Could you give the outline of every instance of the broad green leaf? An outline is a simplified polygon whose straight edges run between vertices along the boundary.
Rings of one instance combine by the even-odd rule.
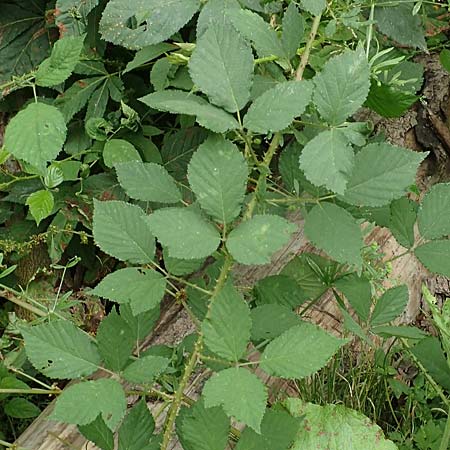
[[[371,306],[371,284],[366,278],[358,276],[355,272],[336,281],[335,287],[344,294],[351,306],[355,311],[360,319],[364,321],[367,321],[369,317]]]
[[[203,399],[199,399],[192,407],[181,410],[176,429],[179,438],[184,450],[224,450],[227,446],[230,423],[229,419],[220,407],[205,408]]]
[[[427,243],[416,248],[414,253],[421,263],[430,271],[450,278],[450,240],[436,240]]]
[[[36,85],[47,87],[55,86],[64,82],[72,73],[79,60],[81,52],[83,48],[84,36],[71,36],[57,40],[53,48],[50,57],[43,61],[40,65],[36,73]]]
[[[17,397],[9,400],[3,405],[3,410],[6,415],[13,418],[22,419],[27,419],[37,417],[41,412],[40,408],[28,400],[24,398]]]
[[[360,267],[362,263],[361,250],[364,244],[360,227],[357,222],[349,212],[338,206],[330,203],[322,203],[313,208],[306,217],[304,230],[307,237],[314,245],[324,251],[336,261],[353,265]]]
[[[113,431],[125,414],[126,408],[126,399],[125,394],[121,385],[118,381],[111,379],[100,379],[93,381],[84,381],[67,387],[58,398],[54,409],[49,418],[50,419],[70,424],[85,425],[91,423],[100,414],[108,427]]]
[[[114,436],[112,432],[105,423],[100,413],[96,419],[92,422],[86,425],[79,426],[78,429],[83,436],[87,439],[92,442],[103,450],[114,450]]]
[[[343,319],[343,328],[356,336],[358,336],[362,341],[366,342],[369,347],[373,347],[373,343],[370,339],[365,331],[357,321],[353,317],[347,310],[345,307],[339,306],[339,309],[342,315]]]
[[[188,177],[189,183],[201,206],[208,214],[223,224],[230,222],[239,215],[244,198],[247,183],[248,169],[244,157],[236,146],[229,141],[219,137],[211,137],[199,147],[192,157],[188,167]]]
[[[278,164],[278,168],[281,175],[284,187],[290,192],[298,195],[303,191],[306,183],[310,183],[306,179],[304,172],[300,169],[299,160],[303,147],[294,139],[281,153]]]
[[[409,297],[408,287],[406,285],[403,285],[387,290],[376,302],[374,310],[372,314],[370,324],[374,326],[382,325],[392,321],[398,317],[405,309],[408,303]]]
[[[388,204],[393,200],[402,197],[409,186],[414,185],[417,170],[422,160],[427,156],[426,152],[416,152],[386,143],[374,143],[368,145],[359,151],[355,157],[354,168],[347,185],[347,189],[342,199],[351,204],[376,207]]]
[[[204,259],[199,259],[189,260],[173,258],[169,256],[165,250],[164,255],[164,264],[167,271],[171,274],[177,276],[181,276],[190,274],[200,269],[204,263]]]
[[[139,0],[112,0],[107,3],[100,22],[100,30],[103,40],[131,49],[140,49],[146,46],[159,43],[169,38],[187,23],[197,11],[200,5],[200,0],[147,0],[143,2]]]
[[[129,72],[135,69],[148,63],[159,56],[169,51],[177,49],[177,47],[171,44],[167,43],[159,43],[144,47],[135,54],[133,60],[128,63],[123,73]]]
[[[172,68],[172,65],[170,61],[166,56],[157,60],[153,65],[150,74],[150,81],[155,91],[159,91],[163,90],[169,86],[169,74]]]
[[[138,264],[143,264],[148,263],[153,260],[155,251],[155,242],[149,226],[145,220],[146,216],[142,209],[135,205],[128,204],[120,201],[113,201],[101,202],[94,199],[93,231],[95,243],[106,253],[123,261],[127,261]]]
[[[440,53],[440,61],[442,65],[446,70],[446,71],[450,73],[450,50],[446,49],[443,49]]]
[[[252,322],[251,336],[252,340],[256,341],[268,339],[274,339],[290,328],[297,325],[301,322],[300,318],[288,307],[276,304],[265,304],[252,309],[251,312],[251,324]]]
[[[397,446],[392,441],[386,440],[380,427],[370,421],[367,417],[356,411],[341,405],[330,405],[320,406],[294,398],[289,398],[284,403],[291,415],[302,419],[309,426],[301,426],[291,450],[397,450]]]
[[[120,306],[120,314],[123,319],[127,322],[133,334],[133,338],[135,342],[141,341],[147,337],[157,321],[160,315],[160,309],[158,305],[156,307],[144,312],[134,315],[131,307],[129,303],[125,303]]]
[[[99,0],[84,0],[81,2],[78,0],[56,0],[55,22],[59,29],[60,37],[71,36],[78,36],[86,31],[88,19],[87,18],[89,14],[98,4]]]
[[[131,329],[125,320],[113,309],[100,323],[97,333],[97,340],[98,350],[105,364],[105,367],[117,373],[124,368],[132,354],[135,342],[133,334]]]
[[[444,184],[437,184],[432,187],[429,192],[425,195],[418,213],[418,225],[421,236],[426,239],[436,239],[450,234],[450,183]]]
[[[50,378],[71,379],[89,375],[93,373],[97,370],[100,363],[100,356],[95,345],[88,335],[82,331],[69,321],[53,321],[51,322],[25,328],[21,330],[25,343],[25,348],[28,358],[34,367],[46,376]]]
[[[296,225],[279,216],[271,215],[255,215],[249,220],[241,222],[229,235],[227,240],[226,245],[231,254],[239,263],[249,265],[258,265],[270,263],[273,254],[287,244],[292,234],[297,229]]]
[[[202,98],[191,93],[177,90],[166,90],[147,95],[139,100],[151,107],[160,111],[164,111],[176,114],[195,115],[198,123],[206,128],[217,133],[222,133],[231,130],[239,128],[239,125],[235,118],[221,109],[210,104]]]
[[[123,373],[123,377],[128,381],[134,383],[143,384],[141,383],[149,384],[153,383],[155,378],[165,371],[170,362],[169,359],[163,357],[150,355],[142,357],[135,361],[126,368]]]
[[[299,47],[304,36],[305,30],[305,22],[295,3],[291,2],[285,12],[283,17],[282,26],[282,34],[281,39],[284,50],[289,59],[293,58],[296,54]]]
[[[14,117],[11,120],[6,128],[4,140],[4,144],[7,150],[15,157],[23,160],[35,166],[39,169],[44,170],[47,162],[56,159],[61,150],[65,140],[67,130],[64,118],[60,111],[53,106],[42,103],[30,103],[26,108],[22,110]]]
[[[133,268],[129,267],[118,270],[106,276],[90,293],[119,303],[129,304],[134,316],[143,312],[151,310],[158,306],[164,295],[166,284],[164,277],[159,273],[151,269],[137,268]]]
[[[134,146],[129,142],[125,140],[121,139],[112,139],[107,141],[104,147],[103,152],[103,158],[106,166],[110,168],[114,167],[117,163],[123,163],[132,161],[136,161],[140,162],[141,158],[138,152]]]
[[[315,88],[313,98],[314,103],[323,119],[332,125],[339,125],[346,121],[347,118],[353,114],[362,106],[368,95],[370,86],[370,67],[362,47],[355,51],[347,50],[341,54],[328,60],[323,69],[319,74],[314,77]]]
[[[290,125],[294,119],[302,114],[311,100],[312,90],[312,84],[308,81],[288,81],[279,84],[268,90],[260,96],[253,102],[244,118],[244,126],[253,132],[260,133],[274,132],[282,130]]]
[[[260,360],[260,367],[266,372],[271,375],[287,378],[303,378],[313,374],[326,365],[331,358],[347,340],[339,339],[329,334],[319,327],[307,322],[302,323],[289,329],[271,342],[265,349]]]
[[[308,180],[318,186],[324,186],[336,193],[343,194],[346,188],[347,183],[353,168],[354,156],[353,150],[346,136],[338,129],[331,129],[322,132],[307,143],[302,152],[300,158],[300,167]]]
[[[169,174],[165,168],[158,164],[150,163],[145,163],[134,161],[124,163],[120,163],[115,166],[120,184],[131,198],[144,201],[150,201],[164,203],[176,203],[182,200],[181,194],[176,185],[174,180]]]
[[[294,279],[285,275],[273,275],[258,281],[255,285],[254,289],[256,296],[256,301],[258,305],[266,305],[273,304],[283,306],[291,309],[295,308],[303,303],[307,300],[307,295]]]
[[[55,165],[53,164],[49,166],[48,165],[44,179],[44,183],[47,188],[52,189],[56,187],[61,184],[64,180],[64,175],[61,169]]]
[[[375,8],[375,19],[379,31],[398,43],[405,46],[419,48],[423,50],[427,49],[425,38],[425,31],[421,23],[420,15],[413,15],[413,4],[403,3],[396,6],[381,6]]]
[[[219,293],[212,298],[208,316],[202,323],[202,330],[205,343],[210,350],[216,354],[230,361],[237,361],[243,356],[250,338],[251,321],[249,308],[246,302],[243,298],[229,282]]]
[[[268,409],[265,414],[261,426],[261,435],[247,427],[242,433],[235,450],[286,450],[290,449],[292,444],[301,424],[300,420],[293,417],[285,411],[282,410]]]
[[[416,327],[412,326],[396,326],[384,325],[382,326],[378,326],[371,329],[371,333],[372,332],[384,338],[398,337],[402,338],[418,340],[422,340],[427,334],[422,330]]]
[[[287,56],[282,45],[282,43],[276,31],[259,15],[249,10],[234,10],[229,12],[227,16],[233,25],[245,39],[251,42],[255,48],[259,57],[276,56],[280,58],[287,58]]]
[[[214,26],[222,27],[229,24],[228,12],[234,10],[242,8],[237,0],[209,0],[203,7],[199,15],[197,22],[197,37],[200,37],[209,27]]]
[[[262,420],[266,409],[267,395],[266,388],[256,375],[243,368],[236,367],[221,371],[213,375],[206,383],[203,390],[204,402],[206,408],[217,406],[222,406],[226,414],[233,417],[249,426],[259,433]]]
[[[151,230],[156,236],[163,246],[167,246],[169,251],[169,256],[182,259],[195,259],[204,258],[210,255],[216,250],[220,243],[220,235],[213,225],[205,221],[196,211],[186,208],[164,208],[156,211],[147,217],[147,222]]]
[[[198,40],[194,51],[189,61],[189,70],[192,80],[198,88],[208,96],[212,103],[230,112],[236,112],[243,108],[249,100],[253,74],[253,57],[251,49],[231,27],[226,25],[216,25],[208,29]]]
[[[88,102],[85,119],[87,121],[92,118],[103,117],[105,113],[107,106],[108,101],[110,96],[108,88],[108,80],[107,80],[93,93]]]
[[[315,16],[317,16],[323,13],[327,6],[327,4],[326,0],[300,0],[300,4],[302,8],[303,9]]]
[[[414,227],[417,216],[417,204],[405,197],[399,199],[392,202],[390,206],[390,215],[389,228],[399,244],[407,248],[411,248],[414,244],[415,240],[414,233]]]
[[[52,192],[44,189],[33,193],[28,197],[26,201],[26,205],[29,206],[31,214],[35,220],[38,226],[42,220],[48,217],[52,213],[54,206],[54,198]]]
[[[141,400],[130,410],[129,410],[119,429],[118,436],[118,450],[149,450],[148,446],[153,434],[155,427],[155,423],[152,415],[145,401],[146,400]]]

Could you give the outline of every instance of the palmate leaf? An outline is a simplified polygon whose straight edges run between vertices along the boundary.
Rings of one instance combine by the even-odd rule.
[[[450,240],[436,240],[427,243],[416,248],[414,252],[421,263],[432,272],[450,277]]]
[[[194,51],[189,61],[189,72],[192,80],[199,89],[207,95],[212,103],[225,109],[230,112],[236,112],[243,108],[249,100],[253,74],[253,57],[251,49],[241,37],[228,25],[216,25],[207,30],[198,40]]]
[[[403,285],[387,290],[376,302],[374,310],[372,314],[370,324],[374,326],[382,325],[392,321],[398,317],[405,309],[408,303],[409,297],[408,287],[406,285]]]
[[[129,410],[119,429],[118,438],[118,450],[149,450],[148,446],[153,434],[155,427],[155,423],[152,415],[145,401],[146,400],[140,400],[133,408]]]
[[[30,103],[26,108],[20,111],[17,115],[12,118],[7,127],[5,133],[4,144],[7,150],[14,156],[31,164],[39,169],[44,170],[47,162],[55,159],[62,149],[66,136],[67,130],[64,118],[60,111],[53,106],[42,103]]]
[[[199,15],[197,22],[197,37],[199,37],[211,26],[217,26],[221,27],[229,24],[228,12],[235,10],[239,10],[241,7],[237,0],[209,0],[203,7]]]
[[[246,424],[259,433],[262,420],[266,409],[267,395],[266,388],[259,378],[248,370],[237,367],[223,370],[214,375],[207,381],[203,390],[204,402],[206,408],[217,406],[222,406],[225,413],[229,416],[234,416],[237,420]]]
[[[110,0],[106,6],[100,22],[100,31],[104,40],[131,49],[138,50],[146,46],[159,43],[169,38],[187,23],[199,8],[200,0]]]
[[[211,137],[199,147],[192,157],[188,167],[188,177],[189,183],[203,209],[215,219],[224,224],[230,222],[239,215],[245,195],[248,172],[247,165],[243,156],[236,145],[220,137]]]
[[[84,333],[69,321],[55,321],[21,329],[25,342],[25,348],[28,358],[35,368],[50,378],[71,379],[83,376],[88,376],[97,370],[100,363],[100,356],[95,345],[86,333]]]
[[[335,337],[329,334],[319,327],[308,322],[304,322],[296,326],[292,327],[271,342],[265,349],[261,357],[260,364],[261,369],[271,375],[287,378],[303,378],[313,374],[325,366],[330,359],[346,341]]]

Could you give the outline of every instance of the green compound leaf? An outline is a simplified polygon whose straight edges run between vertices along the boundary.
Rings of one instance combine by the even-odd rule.
[[[242,8],[237,0],[209,0],[203,7],[199,15],[197,22],[197,37],[200,37],[208,28],[212,26],[224,27],[230,23],[228,16],[228,12]]]
[[[226,245],[231,254],[239,263],[249,265],[259,265],[269,263],[273,254],[284,246],[289,241],[291,234],[295,232],[297,227],[292,223],[281,217],[272,215],[255,215],[250,219],[239,224],[229,235]]]
[[[163,166],[153,163],[146,163],[132,161],[124,163],[120,163],[115,166],[118,178],[121,185],[130,197],[137,200],[158,202],[161,203],[177,203],[182,200],[181,194],[174,180]]]
[[[417,170],[422,160],[427,156],[426,152],[419,153],[385,143],[375,143],[367,145],[356,154],[353,172],[348,182],[346,191],[342,198],[350,204],[376,207],[389,204],[393,200],[402,197],[409,186],[414,185]]]
[[[353,169],[354,155],[353,149],[345,135],[338,129],[330,129],[322,132],[306,144],[300,156],[300,166],[308,180],[318,186],[324,186],[336,193],[343,194],[346,188],[347,182]]]
[[[77,384],[67,387],[58,398],[54,409],[49,419],[71,424],[84,425],[88,424],[95,420],[100,413],[108,428],[112,430],[116,427],[125,414],[126,408],[126,398],[121,384],[117,381],[110,379],[100,379],[100,380],[81,382]]]
[[[114,450],[114,436],[112,432],[105,423],[100,414],[94,421],[86,425],[80,426],[79,425],[78,429],[83,436],[87,439],[92,442],[103,450]]]
[[[227,131],[239,128],[239,125],[235,118],[221,109],[212,105],[202,98],[188,92],[177,90],[166,90],[147,95],[139,99],[142,102],[151,107],[160,111],[169,112],[175,114],[195,115],[198,123],[211,131],[218,133],[223,133]]]
[[[142,357],[135,361],[127,367],[123,373],[123,377],[128,381],[134,383],[143,384],[141,383],[149,384],[153,383],[155,378],[164,372],[170,363],[169,359],[159,356],[154,356],[151,355]]]
[[[260,364],[261,369],[271,375],[287,378],[303,378],[313,374],[325,366],[330,359],[337,351],[342,346],[346,343],[346,340],[339,339],[329,334],[319,327],[308,322],[304,322],[291,328],[270,343],[265,349],[261,357]]]
[[[370,87],[370,67],[365,54],[363,50],[360,48],[355,51],[347,50],[341,54],[329,60],[325,65],[322,71],[314,77],[315,88],[313,98],[314,103],[323,119],[332,125],[341,125],[347,118],[353,114],[362,106],[368,95]]]
[[[64,118],[60,111],[56,107],[41,103],[30,103],[27,107],[19,112],[16,116],[12,118],[7,127],[5,133],[4,144],[7,150],[15,157],[23,160],[31,164],[39,169],[44,170],[47,162],[56,159],[61,150],[65,140],[67,130]]]
[[[257,376],[245,369],[236,367],[221,371],[212,376],[206,383],[203,392],[204,400],[206,408],[217,406],[222,406],[226,414],[233,417],[249,426],[259,433],[262,420],[266,409],[267,395],[266,389],[264,385]]]
[[[432,272],[450,277],[450,240],[435,240],[427,243],[416,248],[414,253],[423,265]]]
[[[231,112],[236,112],[243,108],[249,100],[253,74],[253,59],[252,50],[240,36],[229,26],[221,26],[215,25],[207,30],[198,40],[194,51],[189,61],[189,70],[192,80],[198,88],[208,96],[212,103]]]
[[[356,411],[340,405],[329,405],[321,406],[305,402],[295,398],[289,398],[284,403],[288,410],[294,417],[301,418],[309,426],[302,426],[298,433],[294,444],[290,449],[295,450],[398,450],[393,442],[385,439],[381,428],[371,422],[367,417]]]
[[[287,57],[277,32],[260,15],[248,10],[234,10],[229,12],[227,16],[233,25],[245,39],[251,42],[255,48],[259,57],[275,56],[286,59]]]
[[[425,195],[418,213],[418,225],[421,236],[426,239],[436,239],[450,234],[450,183],[444,184],[437,184],[432,187],[429,192]]]
[[[90,293],[97,296],[119,303],[130,304],[133,315],[135,316],[143,312],[151,310],[158,306],[164,295],[166,284],[164,277],[159,273],[151,269],[135,268],[124,268],[116,271],[106,276]]]
[[[327,6],[327,4],[326,0],[300,0],[300,4],[302,8],[303,9],[315,16],[317,16],[323,13]]]
[[[153,434],[155,427],[155,423],[152,415],[145,401],[146,400],[141,400],[130,410],[128,412],[119,429],[118,450],[149,450],[148,446]]]
[[[279,84],[268,90],[260,96],[253,102],[244,118],[244,126],[250,130],[259,133],[276,132],[282,130],[290,125],[294,119],[303,113],[311,100],[312,92],[312,83],[308,81],[288,81]]]
[[[203,209],[216,220],[224,224],[230,222],[239,215],[245,195],[248,172],[247,165],[243,156],[236,145],[220,137],[211,137],[205,143],[201,144],[192,157],[188,167],[188,177],[189,183]]]
[[[101,322],[98,328],[97,335],[97,340],[98,350],[105,364],[105,367],[117,373],[124,368],[132,354],[135,343],[134,337],[131,329],[125,320],[113,309]]]
[[[28,358],[35,368],[50,378],[71,379],[89,375],[96,371],[100,363],[100,356],[95,345],[88,335],[82,331],[69,321],[55,321],[49,323],[37,325],[32,327],[24,328],[21,331],[25,341],[25,348]]]
[[[38,226],[42,220],[48,217],[52,213],[54,206],[54,198],[52,192],[47,190],[40,190],[33,193],[28,197],[26,201],[26,205],[29,206],[31,214],[35,220]]]
[[[200,0],[110,0],[106,6],[100,22],[100,31],[103,39],[114,44],[123,46],[129,49],[138,50],[146,46],[164,41],[169,38],[187,23],[199,8]]]
[[[150,228],[145,219],[147,217],[140,207],[120,201],[113,201],[101,202],[94,199],[93,231],[95,243],[106,253],[123,261],[127,261],[138,264],[143,264],[148,263],[153,260],[155,252],[155,241]]]
[[[147,218],[147,222],[151,230],[158,239],[163,245],[168,247],[169,252],[169,256],[181,259],[197,259],[204,258],[212,254],[216,250],[220,243],[220,235],[216,229],[202,218],[199,213],[191,209],[185,208],[164,208],[156,211]]]
[[[388,290],[377,300],[370,322],[371,326],[376,326],[386,324],[392,321],[402,314],[408,304],[409,296],[408,286],[402,285]]]
[[[322,203],[313,208],[306,218],[304,230],[307,237],[315,246],[323,250],[334,259],[339,262],[355,265],[360,267],[362,264],[361,250],[363,246],[363,240],[361,230],[357,222],[350,213],[340,207],[330,203]]]
[[[251,320],[249,307],[246,302],[233,286],[229,282],[212,300],[209,315],[202,323],[202,330],[206,344],[211,351],[228,360],[237,362],[243,355],[250,339]]]
[[[55,86],[65,81],[71,75],[77,64],[79,62],[80,54],[83,48],[84,36],[73,36],[58,40],[53,47],[50,57],[43,61],[40,65],[36,73],[36,81],[37,85],[47,87]]]
[[[414,244],[415,240],[414,231],[414,227],[417,216],[417,203],[414,202],[405,197],[399,199],[392,202],[390,206],[390,213],[389,228],[394,236],[398,243],[406,248],[411,248]]]
[[[283,47],[289,59],[293,58],[295,56],[303,38],[305,31],[305,22],[295,3],[291,2],[285,12],[282,23],[282,34],[281,38]]]
[[[121,139],[112,139],[107,141],[104,147],[103,152],[103,158],[106,166],[110,168],[114,167],[116,164],[133,161],[141,162],[141,158],[135,147],[129,142],[125,140]]]
[[[179,417],[177,421],[177,434],[184,450],[223,450],[227,447],[228,435],[230,426],[229,419],[220,407],[206,408],[205,409],[203,399],[199,399],[191,408],[181,409]]]

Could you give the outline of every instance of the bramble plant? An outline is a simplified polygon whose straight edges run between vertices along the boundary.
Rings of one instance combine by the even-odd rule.
[[[423,74],[422,66],[410,60],[410,49],[427,50],[423,24],[427,17],[436,18],[446,7],[432,2],[207,0],[88,1],[58,0],[54,10],[26,22],[20,35],[14,25],[26,17],[21,1],[6,2],[0,28],[12,40],[7,50],[0,48],[0,60],[17,52],[23,34],[33,43],[0,73],[3,103],[24,105],[7,125],[1,159],[5,164],[0,187],[7,193],[0,211],[3,221],[12,220],[1,244],[9,262],[1,286],[17,306],[32,313],[32,321],[16,321],[30,364],[48,379],[80,381],[66,388],[30,389],[33,394],[58,394],[50,419],[77,425],[81,433],[103,450],[115,450],[114,433],[118,434],[118,450],[166,450],[176,435],[185,450],[224,450],[231,441],[237,450],[338,449],[388,450],[397,448],[368,417],[341,405],[321,406],[290,398],[269,405],[267,389],[254,370],[289,380],[301,380],[321,370],[350,339],[339,338],[301,317],[327,291],[332,292],[341,310],[347,332],[374,349],[376,337],[401,339],[406,345],[429,345],[444,358],[441,346],[416,327],[392,325],[405,309],[409,298],[406,284],[385,289],[373,273],[374,248],[365,239],[363,221],[389,228],[400,245],[433,272],[450,277],[450,184],[436,184],[418,205],[415,184],[417,170],[427,154],[400,148],[372,134],[371,123],[354,121],[354,115],[363,105],[386,117],[398,117],[417,101]],[[100,304],[102,298],[115,304],[93,334],[74,316],[72,291],[61,294],[62,280],[54,300],[38,301],[15,285],[29,285],[36,273],[24,280],[11,278],[24,255],[44,246],[50,269],[63,271],[62,281],[71,267],[80,264],[88,271],[86,295]],[[279,274],[258,281],[252,292],[239,289],[233,279],[240,265],[265,265],[287,244],[298,228],[287,213],[301,210],[306,238],[322,253],[296,256]],[[174,354],[169,347],[140,348],[154,327],[165,295],[175,298],[190,315],[197,331],[185,339]],[[195,373],[206,366],[211,372],[197,400],[184,394]],[[161,401],[166,415],[162,429],[157,428],[144,399]],[[128,412],[126,396],[131,393],[142,398]],[[37,17],[48,2],[36,0]],[[20,388],[5,392],[0,381],[0,393],[26,393]],[[432,381],[434,368],[421,363]],[[93,272],[104,263],[101,281]],[[425,350],[416,354],[417,361],[424,360]],[[47,33],[36,35],[43,22]],[[57,26],[60,39],[51,38]],[[99,370],[104,377],[90,379]],[[14,161],[17,172],[7,168]],[[66,262],[76,254],[83,258]]]

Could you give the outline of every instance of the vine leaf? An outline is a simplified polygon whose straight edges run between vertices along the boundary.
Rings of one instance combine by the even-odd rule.
[[[262,94],[253,102],[244,118],[244,126],[250,130],[258,133],[277,132],[289,126],[295,118],[301,115],[305,110],[311,100],[312,92],[312,84],[308,81],[287,81],[276,85]]]
[[[105,423],[100,413],[96,419],[92,422],[86,425],[79,426],[78,429],[83,436],[87,439],[92,442],[103,450],[114,450],[114,435]]]
[[[111,379],[101,379],[93,381],[86,381],[67,387],[58,398],[54,409],[49,419],[71,424],[84,425],[91,423],[100,413],[109,429],[113,430],[124,416],[126,409],[126,399],[125,394],[121,385],[118,381]]]
[[[51,215],[53,211],[54,205],[54,198],[52,192],[47,190],[40,190],[33,193],[28,197],[26,201],[26,205],[29,206],[31,214],[35,220],[37,225],[39,225],[41,221]]]
[[[416,248],[414,253],[420,261],[426,268],[435,273],[450,277],[450,259],[448,256],[450,253],[450,240],[436,240],[427,243]]]
[[[266,409],[267,395],[266,388],[256,375],[243,368],[236,367],[223,370],[213,375],[206,383],[203,392],[204,400],[206,408],[217,406],[222,406],[225,412],[229,416],[233,416],[239,421],[244,423],[252,428],[259,433],[263,417]]]
[[[345,191],[347,183],[353,168],[354,158],[354,152],[346,136],[338,129],[331,129],[322,132],[307,143],[302,152],[300,158],[300,166],[308,180],[318,186],[324,186],[336,193],[343,194]]]
[[[158,306],[164,295],[166,284],[164,277],[159,273],[151,269],[135,268],[129,267],[118,270],[106,276],[90,293],[97,296],[122,304],[130,304],[133,315],[136,316],[141,313],[152,310]]]
[[[60,111],[53,106],[38,102],[40,103],[31,103],[12,118],[7,127],[5,133],[4,144],[6,148],[12,155],[29,163],[41,170],[45,170],[46,162],[56,159],[61,150],[65,140],[67,130],[64,118]]]
[[[346,191],[342,198],[350,204],[376,207],[389,204],[393,200],[402,197],[407,189],[414,184],[418,167],[422,160],[427,156],[427,152],[419,153],[385,143],[374,143],[366,146],[356,154],[353,171],[348,182]]]
[[[363,246],[363,240],[361,231],[358,224],[351,214],[339,206],[329,203],[323,203],[316,206],[311,210],[306,218],[304,230],[307,237],[315,246],[323,250],[334,259],[339,262],[355,265],[360,268],[362,264],[361,250]]]
[[[204,220],[197,212],[191,208],[171,208],[159,209],[147,217],[147,222],[151,230],[154,234],[163,245],[168,247],[169,256],[181,259],[197,259],[204,258],[212,254],[216,250],[220,243],[220,236],[217,230],[209,223]]]
[[[210,313],[202,324],[202,330],[206,344],[211,351],[228,360],[237,362],[243,356],[250,338],[251,321],[249,308],[246,302],[231,284],[227,284],[211,301]]]
[[[199,147],[192,157],[188,167],[188,177],[189,183],[203,209],[216,220],[224,224],[230,222],[239,215],[243,202],[246,189],[248,170],[245,160],[236,145],[220,137],[211,137]]]
[[[100,33],[105,41],[134,50],[138,50],[146,46],[159,43],[169,38],[185,25],[193,17],[200,5],[200,0],[147,0],[143,2],[139,0],[111,0],[106,5],[100,23]]]
[[[292,223],[281,217],[273,215],[255,215],[249,220],[243,222],[233,229],[229,235],[227,240],[226,245],[230,253],[239,263],[249,265],[255,264],[258,265],[269,263],[273,254],[284,246],[289,240],[292,233],[294,233],[297,227]]]
[[[163,166],[153,163],[146,163],[134,161],[128,161],[130,162],[120,163],[115,166],[118,178],[121,185],[130,197],[137,200],[158,202],[161,203],[179,203],[182,199],[181,194],[174,180]]]
[[[397,287],[389,289],[376,301],[375,307],[370,322],[371,326],[376,326],[386,324],[397,318],[406,308],[409,298],[408,286],[402,285]]]
[[[129,365],[123,372],[123,377],[128,381],[140,384],[144,383],[149,384],[153,383],[155,378],[165,371],[171,361],[165,357],[149,355],[140,358]]]
[[[100,356],[95,345],[86,333],[84,333],[72,323],[68,321],[54,321],[51,322],[21,329],[25,342],[25,348],[28,358],[35,368],[49,378],[72,379],[83,376],[87,376],[93,373],[97,370],[100,363]]]
[[[218,108],[212,105],[202,98],[191,93],[178,90],[166,90],[150,94],[138,99],[147,105],[155,109],[176,114],[195,115],[198,123],[216,133],[222,133],[239,128],[239,124],[233,116]]]
[[[313,374],[325,366],[330,359],[347,341],[343,339],[339,339],[329,334],[319,327],[308,322],[304,322],[296,326],[292,327],[271,342],[265,349],[261,357],[260,366],[264,371],[271,375],[287,378],[303,378]]]
[[[355,51],[347,50],[341,54],[330,59],[325,65],[322,71],[313,78],[315,88],[313,98],[314,103],[323,119],[332,125],[339,125],[345,122],[346,119],[353,114],[362,106],[368,95],[370,87],[370,67],[362,47]]]
[[[140,400],[133,408],[129,410],[119,429],[118,436],[118,450],[140,450],[147,449],[155,428],[155,423],[152,415],[148,408],[145,400]]]
[[[212,103],[230,112],[236,112],[243,108],[249,100],[253,74],[253,59],[252,50],[240,36],[228,25],[216,25],[207,29],[198,40],[194,51],[189,61],[189,70],[192,80],[199,89],[207,95]]]

